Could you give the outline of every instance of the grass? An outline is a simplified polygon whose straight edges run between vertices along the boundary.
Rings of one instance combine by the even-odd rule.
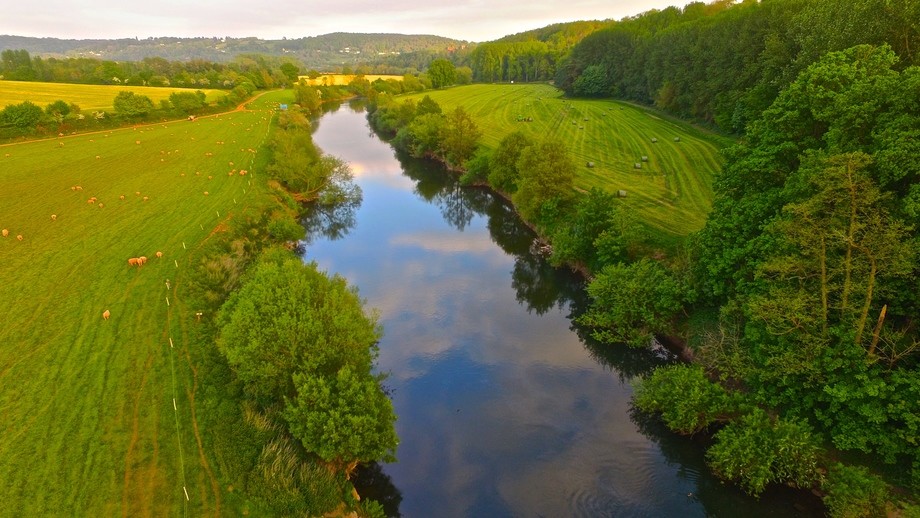
[[[473,85],[432,91],[406,96],[417,100],[427,94],[447,111],[461,105],[474,118],[483,133],[481,143],[494,150],[503,138],[517,129],[536,137],[552,135],[565,141],[578,168],[576,187],[582,190],[598,187],[611,192],[626,191],[626,201],[649,227],[666,238],[684,236],[703,227],[712,204],[712,180],[721,167],[719,150],[731,141],[678,121],[669,120],[649,110],[626,103],[609,100],[564,100],[560,91],[546,83],[521,85]]]
[[[148,97],[157,105],[163,100],[167,100],[172,92],[193,91],[198,89],[190,89],[162,87],[99,85],[88,85],[61,83],[27,82],[0,80],[0,109],[8,105],[30,101],[42,107],[59,100],[75,104],[85,111],[92,110],[111,110],[113,100],[120,91],[131,91]],[[227,91],[211,89],[202,89],[208,102],[214,102],[227,95]]]
[[[208,448],[208,429],[195,420],[196,367],[189,337],[197,334],[196,308],[186,306],[183,297],[195,251],[243,210],[257,210],[269,202],[263,176],[264,157],[249,150],[259,150],[269,130],[271,98],[252,103],[258,111],[240,111],[197,119],[0,146],[0,226],[11,233],[0,241],[0,299],[5,311],[0,333],[0,408],[3,429],[0,444],[0,514],[11,516],[198,516],[219,514],[228,503],[219,461]],[[149,260],[141,269],[129,267],[127,259],[143,255]],[[249,169],[251,176],[227,175],[232,169]],[[109,321],[101,318],[104,310],[112,312]]]

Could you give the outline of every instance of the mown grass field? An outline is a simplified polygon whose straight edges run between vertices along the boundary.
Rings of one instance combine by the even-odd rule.
[[[0,146],[0,227],[10,232],[0,239],[0,304],[5,309],[0,341],[0,516],[213,516],[227,513],[227,488],[221,482],[220,462],[208,448],[207,431],[195,413],[196,368],[189,338],[200,324],[182,298],[194,252],[243,210],[268,204],[264,176],[264,155],[256,153],[270,131],[269,99],[249,110],[176,122]],[[144,255],[149,261],[141,268],[128,267],[128,258]],[[233,169],[248,169],[248,176],[228,175]],[[112,314],[108,321],[101,317],[106,309]]]
[[[558,89],[544,84],[520,85],[470,85],[406,96],[417,100],[427,94],[447,111],[461,105],[472,115],[483,133],[482,143],[493,150],[508,133],[519,130],[536,137],[552,135],[567,143],[577,167],[576,188],[584,190],[597,187],[613,192],[626,191],[626,201],[640,218],[653,230],[672,237],[686,235],[703,227],[712,203],[712,180],[722,165],[719,150],[732,141],[705,132],[688,124],[665,119],[645,109],[626,103],[609,100],[565,100]]]
[[[312,79],[307,76],[299,76],[300,79],[306,80],[307,84],[314,86],[322,85],[331,86],[336,86],[347,85],[358,75],[352,74],[324,74],[316,78]],[[365,79],[371,82],[381,79],[385,80],[390,79],[402,80],[404,76],[394,75],[369,74],[364,76]]]
[[[130,91],[149,97],[157,106],[161,100],[167,100],[171,93],[179,91],[196,91],[197,89],[190,89],[162,87],[127,86],[105,85],[86,85],[62,83],[29,82],[0,80],[0,109],[8,105],[29,101],[42,107],[59,100],[75,104],[83,110],[111,110],[114,98],[122,91]],[[225,96],[227,92],[222,90],[208,89],[200,89],[206,94],[207,102],[214,102]]]

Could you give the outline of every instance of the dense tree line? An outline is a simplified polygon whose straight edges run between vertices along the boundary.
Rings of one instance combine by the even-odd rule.
[[[469,65],[473,72],[474,80],[481,82],[538,81],[549,81],[555,77],[557,65],[575,44],[591,33],[613,22],[580,21],[561,24],[555,24],[539,29],[508,36],[491,42],[482,43],[473,48],[469,56]]]
[[[292,62],[290,58],[283,58],[252,54],[239,56],[227,64],[200,60],[170,61],[160,57],[148,57],[138,61],[116,61],[91,58],[43,58],[31,55],[25,50],[4,50],[0,55],[0,78],[8,80],[93,84],[182,87],[187,88],[232,89],[243,83],[250,83],[261,89],[289,85],[296,81],[301,66]]]
[[[681,9],[673,7],[622,20],[585,37],[558,68],[555,82],[570,95],[589,97],[615,97],[650,104],[677,115],[716,125],[726,131],[742,133],[747,123],[755,119],[798,74],[827,52],[841,50],[857,44],[889,44],[901,60],[899,66],[917,64],[920,32],[915,20],[920,19],[920,6],[916,2],[875,0],[749,0],[738,3],[722,0],[708,4],[694,2]]]

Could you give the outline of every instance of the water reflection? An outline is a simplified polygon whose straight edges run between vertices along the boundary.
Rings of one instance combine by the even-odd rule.
[[[338,241],[316,237],[305,257],[345,276],[379,313],[385,334],[380,344],[379,369],[392,373],[387,381],[398,416],[399,462],[385,465],[369,477],[395,487],[383,490],[391,515],[409,516],[734,516],[741,514],[793,515],[789,505],[763,506],[709,476],[699,446],[655,427],[655,423],[630,414],[630,379],[672,359],[664,350],[640,350],[599,345],[571,321],[586,308],[581,279],[567,270],[554,269],[528,251],[534,234],[517,220],[507,203],[484,190],[459,188],[453,178],[430,163],[394,155],[389,146],[367,135],[364,117],[350,109],[326,117],[315,138],[322,150],[349,161],[364,192],[364,203],[354,211],[354,228]]]

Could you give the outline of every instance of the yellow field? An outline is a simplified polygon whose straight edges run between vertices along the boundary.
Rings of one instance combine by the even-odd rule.
[[[42,107],[58,100],[76,104],[83,110],[110,110],[115,96],[122,91],[130,91],[149,97],[157,106],[161,100],[168,99],[172,92],[194,91],[199,89],[160,87],[97,85],[89,85],[62,83],[29,82],[0,80],[0,108],[13,104],[29,101]],[[208,102],[214,102],[226,95],[226,91],[211,89],[203,89]]]
[[[307,76],[299,76],[299,79],[304,80],[311,86],[331,86],[348,85],[352,80],[359,76],[352,74],[324,74],[315,79],[311,79]],[[381,79],[385,80],[392,79],[401,81],[404,76],[394,75],[385,75],[371,74],[362,76],[371,82]]]

